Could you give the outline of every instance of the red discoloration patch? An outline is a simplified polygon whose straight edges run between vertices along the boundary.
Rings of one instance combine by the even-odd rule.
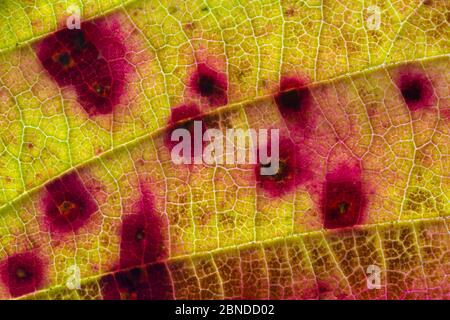
[[[444,119],[449,120],[450,120],[450,109],[445,109],[447,110],[442,110],[441,114],[442,114]]]
[[[322,280],[318,280],[320,281],[317,281],[317,285],[318,299],[321,300],[347,300],[348,296],[344,293],[340,292],[335,288],[335,284],[333,287],[330,283]]]
[[[44,266],[42,261],[39,256],[31,252],[27,252],[23,253],[19,253],[9,257],[0,264],[0,271],[2,280],[8,289],[12,297],[18,297],[35,291],[41,288],[44,283]]]
[[[113,275],[106,275],[101,278],[99,282],[100,288],[101,288],[102,296],[104,300],[120,300],[121,298],[120,292]]]
[[[322,208],[324,220],[324,227],[328,229],[332,229],[352,227],[362,222],[363,214],[366,204],[366,200],[362,185],[359,168],[350,168],[343,166],[335,171],[327,174],[323,192],[324,194]]]
[[[171,300],[174,298],[173,294],[172,281],[168,270],[167,265],[160,263],[148,266],[147,271],[148,278],[150,283],[152,299],[157,300]]]
[[[311,93],[306,80],[304,80],[292,77],[285,77],[281,79],[279,91],[275,96],[275,101],[281,114],[284,119],[294,123],[296,127],[305,128],[308,122],[310,111],[311,113],[312,98]]]
[[[58,233],[64,233],[72,231],[76,231],[84,225],[94,212],[98,211],[98,206],[91,194],[86,189],[80,178],[76,172],[72,172],[47,184],[45,187],[47,192],[43,199],[43,207],[45,215],[45,219],[50,231]]]
[[[222,106],[228,104],[228,99],[227,92],[228,84],[226,75],[215,70],[210,67],[204,63],[199,63],[197,66],[197,71],[192,77],[190,81],[190,87],[194,93],[202,97],[203,98],[207,99],[209,105],[214,107],[217,106]]]
[[[309,169],[310,162],[305,155],[301,154],[298,146],[293,143],[290,139],[280,137],[279,152],[279,171],[274,175],[261,175],[261,167],[262,165],[259,160],[259,151],[258,154],[258,163],[255,167],[255,174],[258,187],[262,189],[267,194],[272,197],[279,197],[291,192],[302,183],[311,178],[311,172]],[[268,149],[268,154],[271,155],[271,145],[269,142]]]
[[[169,122],[169,124],[174,125],[184,120],[197,118],[201,113],[198,107],[194,104],[190,104],[186,105],[182,105],[171,109],[171,114]]]
[[[173,289],[171,285],[171,281],[170,276],[164,264],[157,263],[159,264],[153,264],[145,268],[135,268],[128,270],[118,272],[113,275],[104,276],[100,281],[100,283],[102,294],[104,300],[168,300],[173,299]]]
[[[150,289],[144,268],[134,268],[133,269],[124,271],[117,272],[114,276],[110,275],[103,277],[100,282],[103,298],[105,300],[150,300]]]
[[[431,82],[426,75],[416,70],[406,68],[401,70],[396,84],[404,100],[408,107],[412,111],[418,111],[416,110],[432,107],[436,103],[435,99],[433,86]]]
[[[118,22],[108,23],[103,19],[93,21],[82,23],[81,29],[63,29],[43,39],[37,46],[37,55],[43,66],[59,86],[72,86],[76,90],[78,101],[83,108],[90,116],[102,114],[109,114],[113,112],[114,107],[118,105],[125,89],[126,77],[132,66],[125,60],[126,50],[124,43],[125,36],[121,34]]]
[[[172,134],[175,130],[180,129],[185,129],[189,131],[191,139],[191,153],[190,162],[194,164],[194,158],[202,156],[201,151],[203,150],[196,150],[194,147],[195,143],[194,126],[194,121],[202,121],[202,133],[201,141],[202,147],[205,143],[203,141],[203,135],[208,128],[208,123],[204,120],[198,107],[194,104],[187,104],[172,108],[171,112],[171,116],[169,122],[169,128],[166,133],[164,137],[164,142],[169,151],[172,151],[173,147],[181,142],[178,141],[171,141]],[[199,151],[199,154],[195,153]]]
[[[156,212],[154,206],[153,195],[141,185],[141,199],[136,206],[136,213],[124,216],[121,234],[120,265],[121,269],[126,268],[140,266],[156,261],[164,257],[165,253],[164,247],[165,243],[166,226]]]

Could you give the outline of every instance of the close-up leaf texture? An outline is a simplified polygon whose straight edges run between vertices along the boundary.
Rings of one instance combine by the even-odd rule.
[[[0,0],[0,299],[428,299],[450,299],[450,0]],[[175,164],[171,158],[171,132],[178,127],[192,131],[194,119],[209,129],[280,129],[280,168],[275,176],[260,176],[257,164]],[[375,288],[368,286],[373,270],[378,270],[379,282]],[[78,28],[67,23],[81,20]]]

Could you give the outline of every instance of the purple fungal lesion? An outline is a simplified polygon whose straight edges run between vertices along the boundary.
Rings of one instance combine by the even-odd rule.
[[[120,256],[120,260],[117,271],[112,275],[108,275],[102,278],[101,283],[103,298],[107,300],[116,300],[120,299],[129,300],[141,300],[158,299],[163,296],[168,289],[165,284],[158,283],[162,279],[155,279],[154,276],[159,269],[154,267],[161,264],[156,262],[165,257],[165,226],[161,217],[157,215],[154,205],[154,198],[151,192],[141,183],[140,187],[141,197],[139,201],[134,205],[134,213],[126,215],[123,219],[121,231]]]
[[[132,213],[125,215],[122,222],[121,231],[120,256],[119,264],[113,270],[113,274],[105,275],[100,281],[103,299],[108,300],[139,300],[160,299],[171,296],[167,293],[171,290],[167,285],[166,280],[170,280],[165,272],[164,264],[157,262],[166,256],[165,247],[165,242],[166,228],[162,218],[156,212],[154,202],[154,196],[144,183],[140,183],[139,189],[140,193],[140,199],[133,205]]]
[[[411,111],[415,111],[426,108],[432,107],[435,103],[435,97],[434,92],[433,85],[430,79],[424,73],[414,69],[410,68],[401,69],[396,82],[396,85],[404,101],[408,107]]]
[[[46,193],[43,199],[43,204],[46,222],[51,232],[61,233],[74,232],[84,226],[91,216],[98,210],[98,206],[92,195],[88,191],[76,172],[72,172],[61,177],[45,185]]]
[[[136,212],[124,216],[122,224],[121,234],[120,257],[120,269],[146,265],[156,261],[164,257],[165,235],[165,226],[162,219],[157,213],[154,206],[154,202],[152,194],[145,189],[142,193],[141,198],[137,205]]]
[[[169,123],[169,125],[175,125],[179,122],[184,121],[188,119],[193,119],[197,118],[202,114],[196,104],[185,104],[177,107],[172,108]]]
[[[276,173],[272,175],[265,175],[261,174],[261,167],[273,165],[270,163],[265,164],[261,163],[259,155],[261,151],[258,151],[258,160],[255,166],[255,173],[257,185],[265,194],[274,197],[280,197],[295,190],[300,184],[305,182],[311,178],[311,174],[309,166],[309,162],[305,155],[299,152],[299,146],[293,143],[289,138],[281,137],[279,143],[279,150],[278,169]],[[267,146],[268,157],[272,157],[271,145],[270,140]]]
[[[228,85],[227,78],[225,74],[220,72],[209,66],[205,63],[198,63],[196,71],[191,78],[190,83],[191,88],[194,93],[207,101],[209,106],[215,107],[220,106],[226,105],[228,102],[228,97],[227,93]]]
[[[40,42],[37,48],[37,55],[43,67],[60,87],[71,86],[75,89],[79,103],[89,116],[112,113],[115,107],[120,103],[120,99],[124,93],[126,76],[130,67],[125,58],[126,48],[118,33],[103,21],[92,21],[82,23],[80,29],[63,29],[47,37]]]
[[[300,125],[304,123],[305,117],[308,112],[312,102],[312,98],[311,93],[306,81],[295,77],[283,77],[280,81],[280,85],[279,92],[275,96],[275,101],[278,107],[280,113],[284,119],[290,119],[294,118],[294,121],[298,120],[299,124]]]
[[[173,293],[172,280],[168,269],[166,264],[162,263],[155,263],[157,264],[152,264],[148,266],[146,270],[151,289],[151,296],[153,300],[169,300],[173,299]]]
[[[132,269],[118,272],[113,275],[104,276],[100,281],[100,285],[102,289],[103,300],[145,300],[149,299],[149,287],[146,278],[145,270],[141,268],[134,268]]]
[[[160,263],[152,264],[145,268],[143,267],[137,267],[125,270],[119,271],[115,273],[104,276],[100,281],[103,299],[106,300],[166,300],[173,299],[173,289],[171,285],[171,280],[167,269],[164,264]]]
[[[188,162],[193,163],[196,157],[202,157],[201,150],[197,150],[194,148],[196,136],[194,130],[194,122],[201,122],[202,127],[201,130],[201,142],[202,146],[205,144],[203,140],[203,135],[209,127],[209,121],[205,120],[203,115],[200,110],[196,104],[185,104],[172,108],[170,118],[168,122],[168,128],[165,134],[164,139],[164,143],[168,150],[172,151],[173,147],[177,145],[180,141],[172,141],[172,135],[175,130],[180,129],[184,129],[188,131],[191,138],[191,152],[190,157]]]
[[[365,195],[359,172],[359,170],[348,168],[344,166],[334,172],[327,174],[324,186],[324,198],[322,207],[324,219],[324,227],[328,229],[335,229],[352,227],[361,223],[365,206]]]
[[[44,267],[43,262],[39,256],[34,252],[26,252],[22,253],[18,253],[9,257],[0,263],[0,272],[2,280],[8,289],[11,296],[16,297],[31,293],[41,288],[44,283]]]

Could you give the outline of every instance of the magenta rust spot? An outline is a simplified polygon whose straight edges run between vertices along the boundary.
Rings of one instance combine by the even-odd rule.
[[[294,122],[301,127],[306,126],[307,116],[309,114],[312,102],[312,98],[310,90],[307,85],[306,80],[302,80],[294,77],[285,77],[281,79],[279,91],[275,96],[275,101],[283,118]]]
[[[104,300],[166,300],[173,299],[173,290],[171,284],[171,280],[165,265],[159,263],[157,264],[151,265],[146,268],[135,268],[118,272],[113,275],[104,276],[100,281],[100,283],[102,294]]]
[[[204,120],[202,115],[197,105],[193,104],[186,104],[171,109],[171,114],[170,119],[168,124],[169,128],[166,132],[164,138],[164,142],[169,151],[172,151],[173,147],[179,143],[179,141],[172,141],[171,137],[173,132],[178,129],[185,129],[189,131],[191,139],[191,150],[190,163],[194,163],[194,158],[197,156],[201,157],[201,150],[197,151],[194,147],[195,140],[194,129],[194,121],[202,121],[202,135],[201,140],[203,137],[203,135],[208,128],[208,123]],[[206,144],[202,141],[201,141],[202,145]],[[195,153],[200,151],[200,154]]]
[[[267,194],[272,197],[279,197],[296,189],[296,187],[307,180],[311,177],[311,173],[309,169],[309,161],[307,161],[306,157],[299,152],[299,147],[292,142],[289,138],[280,137],[279,148],[279,168],[276,174],[272,175],[261,175],[261,167],[265,165],[260,163],[258,155],[258,163],[255,167],[255,174],[258,187],[262,189]],[[270,142],[267,147],[269,156],[271,155]]]
[[[76,172],[72,172],[45,185],[46,193],[43,199],[43,204],[46,221],[51,232],[64,233],[72,231],[76,231],[84,225],[94,212],[98,210],[97,204],[92,196],[87,190]]]
[[[415,111],[421,109],[431,107],[435,104],[435,98],[434,93],[433,86],[431,82],[426,75],[418,71],[405,69],[400,72],[400,74],[396,84],[401,93],[404,100],[408,107],[411,111]]]
[[[134,268],[129,270],[117,272],[114,276],[110,275],[103,277],[100,282],[103,298],[105,300],[150,300],[150,288],[146,276],[145,269],[139,268]]]
[[[190,86],[195,94],[199,95],[207,100],[210,106],[222,106],[228,104],[227,90],[228,84],[226,75],[215,70],[211,68],[204,63],[198,64],[196,73],[192,77],[190,81]]]
[[[156,264],[152,264],[147,267],[147,273],[150,284],[151,290],[151,295],[153,300],[173,300],[173,295],[172,280],[169,273],[168,269],[166,265],[162,263],[158,263]]]
[[[327,174],[324,186],[324,195],[322,207],[324,219],[324,227],[328,229],[333,229],[351,227],[361,223],[366,202],[364,193],[361,181],[359,168],[348,168],[345,165],[334,172]]]
[[[44,282],[44,266],[42,261],[36,253],[28,252],[20,253],[9,257],[0,264],[0,271],[2,280],[9,290],[11,296],[16,297],[31,293],[41,288]]]
[[[63,29],[43,39],[37,46],[37,55],[43,66],[59,86],[72,86],[76,91],[79,103],[89,115],[110,114],[119,102],[124,92],[126,77],[130,67],[125,58],[126,50],[118,23],[114,22],[108,25],[104,19],[82,23],[81,29]]]
[[[125,216],[123,220],[121,234],[120,259],[120,269],[126,268],[140,266],[156,261],[164,256],[165,234],[165,226],[162,220],[155,211],[152,194],[145,189],[142,193],[141,199],[136,206],[136,212]]]
[[[337,290],[331,284],[325,281],[319,280],[317,282],[317,290],[318,294],[317,299],[322,300],[347,300],[348,296],[344,293],[338,292],[340,290]]]
[[[198,117],[201,113],[198,107],[194,104],[188,104],[186,105],[182,105],[171,109],[171,113],[169,122],[172,126],[178,123],[187,119],[193,119]]]

